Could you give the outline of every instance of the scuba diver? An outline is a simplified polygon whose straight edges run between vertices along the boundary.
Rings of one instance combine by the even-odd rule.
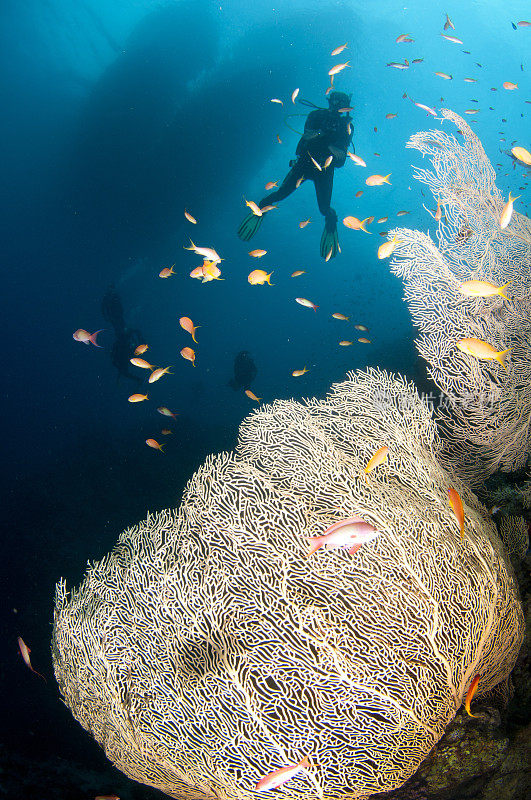
[[[126,327],[122,302],[114,284],[110,284],[102,300],[101,309],[104,317],[112,326],[116,337],[111,348],[111,360],[118,373],[118,377],[123,376],[139,384],[143,381],[130,372],[130,359],[135,349],[142,341],[140,330]]]
[[[249,352],[247,351],[241,351],[236,356],[234,360],[234,374],[227,384],[235,390],[242,389],[249,389],[257,373],[257,368]]]
[[[290,170],[279,188],[266,196],[258,203],[259,208],[274,204],[290,195],[305,180],[313,180],[319,209],[325,219],[325,225],[320,244],[320,254],[326,261],[340,253],[337,230],[337,214],[330,204],[333,186],[334,170],[344,165],[352,135],[350,111],[350,94],[333,90],[328,97],[329,109],[316,107],[307,117],[303,133],[296,149],[297,160],[290,161]],[[264,217],[251,212],[243,220],[238,229],[238,237],[244,241],[249,241],[257,232]]]

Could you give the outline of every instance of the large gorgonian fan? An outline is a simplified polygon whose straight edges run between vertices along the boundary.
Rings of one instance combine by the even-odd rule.
[[[54,672],[67,707],[104,749],[109,759],[126,774],[173,797],[203,800],[258,797],[255,784],[267,773],[308,756],[311,766],[277,790],[283,797],[298,800],[361,798],[402,785],[432,749],[459,708],[474,676],[480,674],[480,694],[505,679],[514,664],[524,632],[515,582],[493,522],[474,495],[438,463],[441,445],[429,408],[407,380],[371,368],[333,386],[326,400],[280,401],[261,407],[242,422],[236,452],[210,456],[188,483],[179,510],[159,513],[123,533],[112,553],[90,567],[81,586],[68,594],[63,581],[57,587],[53,648]],[[320,550],[308,557],[308,537],[319,535],[335,522],[358,514],[381,533],[352,556],[345,550]],[[459,491],[465,508],[465,539],[447,502],[450,485]],[[389,446],[389,457],[364,480],[363,468],[381,445]]]
[[[416,168],[414,176],[427,184],[445,212],[438,225],[437,246],[428,235],[409,229],[393,229],[400,242],[391,265],[392,271],[404,280],[405,294],[414,322],[420,332],[417,342],[418,350],[428,363],[428,375],[445,394],[445,403],[437,410],[437,418],[445,444],[445,458],[470,486],[479,487],[492,472],[518,470],[524,465],[531,449],[531,220],[514,210],[509,227],[500,228],[500,217],[504,202],[495,184],[495,173],[477,137],[464,120],[450,110],[442,109],[442,116],[456,124],[463,137],[461,144],[454,135],[435,130],[413,134],[407,146],[420,150],[432,160],[434,171]],[[506,370],[495,361],[482,361],[459,351],[455,342],[468,336],[488,342],[498,351],[510,349]],[[509,283],[510,303],[500,297],[468,297],[459,292],[459,283],[473,279],[503,285]]]

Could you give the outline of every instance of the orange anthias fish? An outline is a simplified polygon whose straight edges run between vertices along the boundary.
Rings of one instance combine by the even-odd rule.
[[[461,540],[464,540],[464,511],[461,499],[457,491],[451,486],[448,490],[448,496],[450,505],[454,513],[460,528]]]
[[[193,340],[197,343],[195,336],[195,332],[200,326],[194,326],[192,320],[187,317],[182,317],[179,319],[179,323],[182,328],[192,336]]]
[[[319,306],[310,301],[305,298],[295,298],[295,301],[301,305],[309,308],[313,308],[315,312]]]
[[[145,443],[151,448],[161,450],[159,451],[164,452],[163,449],[163,445],[159,444],[155,439],[150,438],[148,439],[147,439]]]
[[[221,258],[214,249],[206,247],[200,247],[195,245],[190,238],[191,246],[189,247],[184,247],[184,249],[193,251],[197,254],[210,261],[214,263],[218,263],[222,260]]]
[[[292,278],[300,276],[304,274],[305,274],[306,271],[304,270],[295,270],[291,275]]]
[[[506,81],[502,84],[504,89],[509,90],[513,90],[518,89],[518,84],[508,81]]]
[[[501,351],[496,351],[493,346],[488,343],[472,337],[462,339],[456,342],[458,349],[467,354],[475,357],[481,360],[497,360],[504,368],[507,372],[507,368],[503,360],[506,355],[510,352],[512,348]]]
[[[186,210],[185,209],[184,214],[185,218],[190,222],[193,224],[197,224],[197,222],[196,218],[192,215]]]
[[[349,319],[349,317],[339,312],[334,312],[332,315],[333,318],[344,321],[348,321]]]
[[[262,249],[256,249],[249,252],[249,255],[256,258],[260,258],[266,255],[267,251]]]
[[[245,392],[246,396],[253,400],[257,401],[255,402],[260,402],[262,398],[256,396],[250,389],[246,389]]]
[[[167,267],[162,269],[159,273],[159,277],[162,278],[167,278],[175,274],[173,267],[176,265],[174,264],[169,268]]]
[[[28,647],[20,636],[17,639],[20,652],[24,661],[26,665],[32,672],[40,677],[47,683],[46,678],[42,674],[38,672],[32,667],[30,659],[30,655],[31,651],[29,647]]]
[[[165,374],[173,374],[169,372],[171,367],[169,366],[165,368],[158,368],[153,371],[148,380],[148,383],[153,383],[157,381]]]
[[[99,795],[94,798],[94,800],[120,800],[120,797],[114,794],[109,794],[111,795]]]
[[[256,216],[262,216],[262,211],[254,201],[249,201],[245,200],[246,205],[247,205]]]
[[[196,359],[195,351],[191,348],[189,347],[185,347],[181,349],[180,353],[183,358],[192,362],[192,363],[195,368],[195,357]]]
[[[276,187],[278,187],[278,181],[270,181],[266,183],[265,186],[266,191],[270,191],[272,189]]]
[[[299,228],[303,229],[305,227],[310,223],[311,219],[312,218],[309,218],[300,222],[299,223]]]
[[[477,689],[480,678],[477,674],[473,679],[468,690],[465,700],[465,709],[469,716],[473,717],[477,717],[479,715],[473,715],[470,710],[470,704],[473,697]]]
[[[202,279],[202,283],[211,281],[212,280],[225,280],[219,276],[222,274],[219,268],[216,263],[211,261],[205,260],[201,268],[203,277]]]
[[[87,331],[83,329],[79,329],[74,332],[73,337],[76,341],[82,342],[86,344],[92,343],[94,346],[101,347],[101,345],[97,344],[96,337],[103,329],[98,330],[91,334]]]
[[[309,371],[306,366],[302,369],[297,369],[291,372],[293,377],[298,377],[302,376],[307,372]]]
[[[310,546],[308,557],[322,547],[329,549],[338,549],[342,547],[348,547],[351,556],[364,544],[376,538],[380,532],[374,527],[359,517],[354,516],[333,524],[320,536],[308,538],[308,542]]]
[[[279,787],[301,772],[310,767],[308,757],[304,757],[299,763],[289,766],[283,767],[272,772],[261,778],[256,785],[256,790],[261,791],[270,790]]]
[[[148,399],[148,395],[136,394],[131,395],[127,398],[130,403],[134,403],[141,402]]]
[[[353,216],[346,216],[343,220],[343,224],[350,229],[357,230],[362,230],[370,235],[370,232],[366,229],[365,225],[369,224],[370,217],[368,217],[363,220],[361,220]]]
[[[175,419],[177,414],[171,411],[166,407],[157,407],[157,411],[161,414],[165,416],[171,417]]]
[[[385,183],[389,184],[391,183],[389,180],[391,173],[387,174],[389,175],[384,176],[377,174],[372,175],[367,178],[365,182],[367,186],[379,186]]]
[[[437,204],[437,209],[436,209],[434,217],[435,221],[440,221],[442,216],[442,211],[439,198],[438,197]]]
[[[136,347],[134,351],[134,355],[136,356],[141,355],[146,352],[148,348],[148,344],[141,344]]]
[[[515,158],[527,165],[531,166],[531,153],[525,148],[520,146],[516,146],[511,149],[511,152]]]
[[[268,274],[265,270],[257,269],[251,272],[248,276],[248,282],[252,285],[262,285],[267,282],[271,287],[270,279],[272,272]]]
[[[364,167],[366,167],[366,162],[359,156],[347,150],[347,154],[351,160],[359,166]]]
[[[387,459],[389,451],[389,446],[382,446],[377,450],[369,460],[363,471],[365,475],[365,480],[367,483],[367,475],[374,469],[378,466],[382,464]]]
[[[139,358],[131,358],[130,361],[133,365],[143,369],[148,369],[152,371],[156,369],[156,367],[155,367],[143,359]]]

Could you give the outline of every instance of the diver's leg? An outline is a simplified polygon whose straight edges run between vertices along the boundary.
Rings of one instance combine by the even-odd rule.
[[[303,165],[298,161],[288,172],[281,185],[277,190],[265,196],[259,203],[259,207],[262,208],[267,205],[272,205],[284,199],[295,191],[297,187],[297,182],[303,175]]]
[[[330,206],[333,184],[333,177],[334,169],[329,169],[315,176],[314,181],[318,206],[321,213],[325,218],[325,225],[321,239],[320,250],[321,256],[327,260],[336,256],[340,251],[337,230],[337,215],[334,209]]]

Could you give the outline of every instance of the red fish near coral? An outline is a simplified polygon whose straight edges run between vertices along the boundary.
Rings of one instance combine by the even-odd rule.
[[[376,538],[380,532],[376,528],[359,517],[354,516],[333,524],[320,536],[309,538],[308,541],[310,545],[309,556],[322,547],[329,549],[338,549],[342,547],[348,547],[351,555],[355,553],[362,545]]]
[[[283,784],[302,771],[310,766],[308,757],[304,757],[298,764],[283,767],[272,772],[261,778],[256,785],[256,790],[260,791],[269,790],[276,788]]]
[[[26,665],[33,673],[37,675],[43,679],[45,683],[47,682],[45,677],[34,669],[31,664],[30,658],[30,654],[31,650],[25,643],[19,635],[18,642],[19,650]]]

